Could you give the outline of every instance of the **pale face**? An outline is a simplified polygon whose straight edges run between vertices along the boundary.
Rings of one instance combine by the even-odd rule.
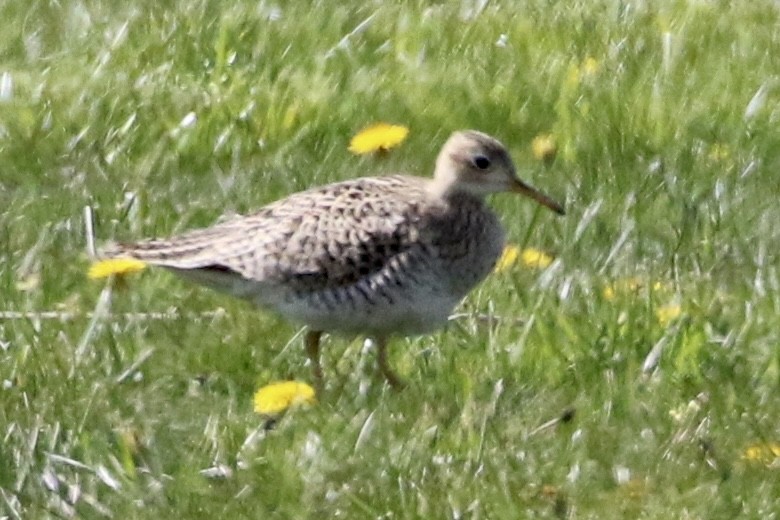
[[[559,214],[564,214],[563,206],[546,195],[523,182],[517,176],[515,167],[505,147],[497,140],[485,134],[473,130],[454,133],[447,142],[438,157],[434,176],[437,183],[443,183],[448,185],[449,190],[464,191],[479,196],[503,192],[513,192],[526,195]]]

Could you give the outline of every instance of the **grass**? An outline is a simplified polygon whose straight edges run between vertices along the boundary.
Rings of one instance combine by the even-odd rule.
[[[11,0],[0,5],[0,309],[20,313],[0,320],[0,518],[98,517],[263,518],[774,518],[780,510],[779,461],[768,448],[779,443],[780,329],[778,170],[780,166],[780,13],[776,2],[507,2],[326,4],[196,0],[175,3],[95,1],[57,2]],[[398,394],[372,379],[373,355],[359,341],[327,340],[325,362],[329,387],[316,406],[284,415],[272,427],[252,411],[252,392],[272,380],[310,377],[297,328],[267,313],[156,271],[144,272],[113,292],[110,313],[91,318],[104,285],[88,280],[84,207],[92,208],[99,241],[168,234],[212,223],[224,212],[245,212],[309,185],[393,170],[429,172],[440,144],[458,128],[479,128],[508,143],[524,179],[568,202],[569,214],[562,219],[509,195],[493,198],[514,243],[555,253],[556,261],[543,271],[515,266],[490,278],[466,299],[450,327],[436,335],[393,343],[392,361],[410,385]],[[377,120],[410,126],[408,142],[384,158],[356,158],[346,150],[354,131]],[[534,160],[530,143],[542,134],[553,134],[559,151],[550,165]],[[679,317],[659,321],[658,310],[678,307]],[[168,313],[164,320],[137,314]]]

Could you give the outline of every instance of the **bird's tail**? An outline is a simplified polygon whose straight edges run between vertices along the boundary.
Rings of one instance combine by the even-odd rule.
[[[203,268],[212,265],[214,261],[212,252],[213,242],[213,237],[202,235],[211,234],[212,230],[198,230],[189,234],[171,239],[153,239],[130,243],[112,243],[103,248],[98,258],[91,266],[88,275],[92,278],[102,278],[117,274],[126,274],[144,269],[147,265],[165,267],[177,270],[187,270]]]

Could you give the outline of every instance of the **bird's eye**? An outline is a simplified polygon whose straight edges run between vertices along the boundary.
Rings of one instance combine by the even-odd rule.
[[[490,161],[487,157],[483,156],[480,155],[473,158],[473,163],[478,169],[483,170],[487,169],[490,165]]]

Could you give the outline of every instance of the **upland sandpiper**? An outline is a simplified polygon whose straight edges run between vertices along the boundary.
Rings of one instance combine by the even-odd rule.
[[[251,215],[232,217],[209,227],[166,239],[153,239],[111,246],[101,255],[105,258],[130,258],[168,269],[185,278],[272,309],[288,319],[309,327],[304,340],[316,382],[321,383],[322,371],[318,355],[323,331],[371,337],[376,341],[379,369],[389,384],[397,387],[399,380],[388,365],[386,348],[389,337],[424,334],[442,326],[456,305],[491,272],[504,247],[504,232],[498,219],[483,200],[491,193],[512,192],[523,194],[562,215],[563,206],[520,180],[506,148],[498,140],[478,131],[454,132],[437,156],[433,179],[402,175],[357,178],[299,192],[270,204]]]

